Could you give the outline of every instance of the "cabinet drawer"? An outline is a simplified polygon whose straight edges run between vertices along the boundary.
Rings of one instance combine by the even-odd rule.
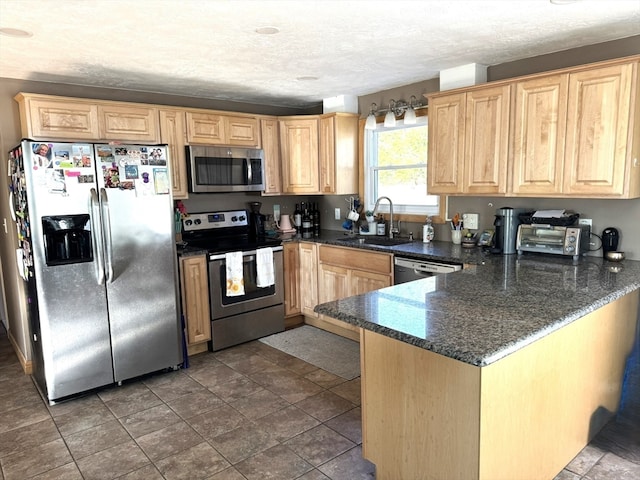
[[[325,263],[332,264],[351,269],[355,269],[384,274],[391,274],[392,270],[392,254],[376,253],[352,248],[334,247],[332,246],[320,245],[319,258],[320,263]]]

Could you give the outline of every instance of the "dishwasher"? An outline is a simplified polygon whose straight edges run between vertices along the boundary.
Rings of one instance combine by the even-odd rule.
[[[428,260],[420,260],[394,256],[394,284],[404,283],[445,273],[449,273],[462,270],[462,264],[455,264],[436,262]]]

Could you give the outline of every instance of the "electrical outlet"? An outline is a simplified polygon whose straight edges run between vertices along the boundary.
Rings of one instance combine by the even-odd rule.
[[[334,215],[334,219],[337,220],[341,220],[341,213],[340,208],[335,208]]]
[[[473,213],[464,213],[462,216],[463,226],[465,229],[476,230],[480,227],[478,225],[479,221],[479,214]]]
[[[579,225],[587,225],[591,227],[592,227],[592,219],[581,218],[580,220],[579,218]]]

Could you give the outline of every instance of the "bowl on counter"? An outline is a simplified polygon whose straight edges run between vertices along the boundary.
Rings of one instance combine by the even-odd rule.
[[[605,259],[610,261],[617,262],[624,260],[625,256],[624,252],[620,251],[607,251],[609,252],[605,252]]]

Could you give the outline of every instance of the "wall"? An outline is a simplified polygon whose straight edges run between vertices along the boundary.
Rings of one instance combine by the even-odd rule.
[[[12,98],[19,92],[38,93],[74,97],[158,104],[272,115],[294,115],[322,113],[322,103],[308,109],[300,109],[233,102],[211,99],[204,99],[116,89],[98,88],[0,78],[0,149],[3,159],[0,163],[0,199],[8,199],[8,191],[6,152],[19,143],[21,137],[18,105]],[[7,228],[0,228],[0,255],[3,261],[2,278],[6,295],[6,308],[8,328],[10,337],[16,344],[26,361],[30,361],[31,355],[27,317],[20,298],[24,295],[23,283],[17,274],[15,263],[15,249],[17,245],[14,224],[11,219],[7,202],[0,200],[0,218],[6,222]],[[206,200],[200,199],[195,201],[199,207],[204,201],[204,206],[208,205]],[[215,205],[219,197],[208,201]]]
[[[627,258],[640,259],[640,222],[632,219],[640,219],[640,199],[628,200],[606,200],[576,199],[572,200],[523,198],[448,197],[448,219],[456,212],[480,213],[480,228],[487,228],[493,225],[495,209],[505,206],[541,208],[562,208],[580,213],[582,218],[593,218],[593,233],[600,234],[605,227],[613,226],[621,230],[621,242],[618,248],[626,250]],[[640,54],[640,35],[623,39],[515,61],[489,67],[487,73],[488,80],[493,81],[616,58]],[[419,98],[425,93],[439,91],[439,79],[435,79],[359,97],[359,106],[362,118],[367,116],[371,103],[377,103],[379,107],[387,105],[390,99],[399,100],[408,100],[412,94]],[[435,225],[436,239],[450,241],[450,231],[446,225]],[[402,234],[412,231],[417,239],[421,234],[421,225],[409,223],[402,227]]]

